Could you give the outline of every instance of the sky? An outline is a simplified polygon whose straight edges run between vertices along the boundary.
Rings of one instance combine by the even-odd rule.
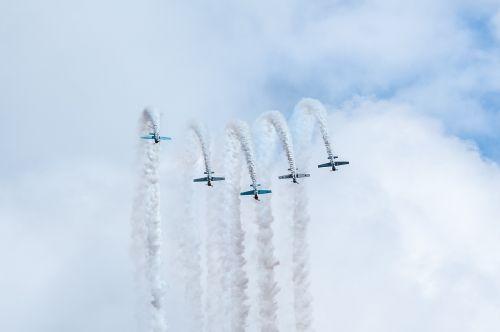
[[[177,139],[162,148],[164,216],[167,229],[175,220],[169,210],[179,200],[172,194],[188,122],[195,118],[205,123],[218,144],[228,121],[240,118],[252,124],[261,112],[280,109],[289,118],[295,105],[305,96],[321,100],[327,107],[334,150],[352,163],[337,174],[325,174],[313,169],[308,188],[311,204],[311,282],[314,299],[314,321],[317,331],[347,330],[352,331],[497,331],[500,326],[499,198],[500,188],[500,4],[498,0],[346,1],[203,1],[66,1],[0,1],[0,260],[3,264],[0,276],[0,331],[134,331],[134,294],[129,248],[130,216],[135,180],[137,122],[142,108],[154,105],[162,114],[162,132]],[[278,254],[286,258],[287,225],[279,221],[285,202],[277,196],[275,203]],[[313,149],[312,166],[325,158],[319,139]],[[280,323],[284,331],[290,322],[290,308],[280,307]],[[172,309],[180,296],[177,283],[169,283]],[[171,314],[173,330],[182,331],[182,323]],[[284,262],[278,279],[285,285],[286,271]],[[286,286],[280,302],[286,303]]]

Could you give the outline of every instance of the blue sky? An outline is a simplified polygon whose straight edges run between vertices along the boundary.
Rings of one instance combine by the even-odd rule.
[[[42,6],[32,0],[22,4],[2,3],[2,40],[6,50],[1,63],[4,74],[2,108],[16,111],[3,112],[2,131],[7,138],[15,132],[8,123],[21,123],[35,134],[43,134],[23,119],[25,112],[34,118],[56,115],[66,122],[78,117],[89,126],[97,112],[110,119],[119,117],[118,108],[130,115],[143,105],[152,103],[163,109],[170,102],[195,114],[221,114],[224,120],[238,108],[243,113],[255,115],[265,109],[277,108],[286,112],[303,96],[316,97],[335,107],[356,95],[407,101],[419,112],[441,119],[451,133],[477,141],[487,157],[497,157],[491,145],[498,142],[498,51],[499,46],[497,6],[494,1],[426,1],[414,4],[385,1],[284,2],[276,0],[266,4],[243,2],[237,5],[227,2],[209,6],[201,2],[163,4],[153,1],[140,5],[131,2],[98,4],[94,2],[70,5],[55,1]]]

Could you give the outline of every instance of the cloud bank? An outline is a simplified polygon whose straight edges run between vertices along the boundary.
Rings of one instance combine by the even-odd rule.
[[[0,3],[0,40],[5,49],[0,60],[0,109],[0,258],[2,262],[0,311],[8,318],[0,319],[1,331],[134,331],[133,271],[129,256],[129,218],[134,186],[135,120],[143,107],[151,103],[163,111],[162,133],[174,137],[172,144],[162,146],[161,167],[162,215],[179,216],[179,198],[171,191],[184,183],[175,177],[182,171],[182,148],[175,144],[184,138],[184,124],[193,117],[207,124],[214,137],[222,137],[225,124],[236,117],[253,122],[261,112],[276,108],[289,116],[300,98],[311,95],[328,105],[333,151],[351,161],[351,166],[333,174],[315,169],[307,187],[311,204],[310,247],[314,327],[319,331],[341,330],[358,331],[497,331],[500,298],[498,262],[498,228],[500,68],[500,8],[496,0],[424,1],[413,3],[389,0],[363,1],[256,1],[205,3],[199,1],[162,3],[150,0],[140,3],[90,0],[80,4],[29,1]],[[284,223],[288,204],[278,195],[273,196],[276,256],[280,262],[275,274],[280,288],[278,320],[281,330],[290,330],[293,323],[289,287],[291,225]],[[180,332],[186,322],[184,297],[171,266],[165,269],[169,328]],[[175,225],[164,224],[166,262],[173,260],[170,237]],[[311,161],[324,161],[324,149],[318,136]],[[219,155],[223,145],[219,141],[214,147],[214,169],[222,169]],[[273,182],[273,192],[286,190],[286,184]],[[287,162],[276,158],[276,167],[283,170]],[[247,258],[251,273],[253,256]],[[250,308],[249,321],[256,315]]]

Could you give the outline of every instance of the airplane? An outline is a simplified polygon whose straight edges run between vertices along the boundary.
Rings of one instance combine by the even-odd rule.
[[[172,138],[164,136],[160,136],[160,135],[156,125],[152,128],[154,132],[150,132],[148,136],[142,136],[141,139],[150,139],[155,141],[155,143],[159,143],[162,140],[171,140]]]
[[[330,162],[323,164],[318,165],[318,168],[331,167],[332,169],[332,171],[337,171],[336,165],[337,166],[345,165],[349,164],[349,161],[335,161],[333,160],[338,158],[338,156],[331,156],[327,158],[330,159]]]
[[[297,179],[299,178],[310,177],[310,174],[299,174],[295,171],[293,171],[290,169],[287,170],[291,173],[287,175],[279,176],[279,179],[292,179],[292,182],[298,184],[298,183]],[[297,168],[296,170],[298,170]]]
[[[245,196],[249,196],[253,195],[255,200],[259,201],[259,199],[258,195],[265,194],[269,194],[273,192],[270,190],[260,190],[256,187],[260,186],[260,184],[251,184],[253,185],[249,185],[254,189],[249,191],[243,192],[241,192],[240,195]]]
[[[203,173],[207,175],[206,177],[194,179],[193,182],[207,182],[207,185],[211,187],[212,187],[212,181],[221,181],[225,180],[225,177],[215,177],[211,175],[215,173],[213,172],[208,169]]]

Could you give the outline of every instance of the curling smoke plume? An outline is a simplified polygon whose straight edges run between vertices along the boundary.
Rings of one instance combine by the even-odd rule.
[[[259,273],[259,311],[261,322],[261,331],[270,332],[277,332],[278,328],[277,313],[278,309],[277,300],[277,295],[279,291],[275,277],[275,268],[279,263],[275,257],[273,241],[274,236],[272,225],[274,221],[271,204],[271,200],[269,199],[260,203],[257,213],[258,219],[258,233],[257,237],[258,247]],[[263,114],[258,121],[260,125],[262,132],[259,136],[259,167],[267,170],[271,168],[275,142],[275,134],[278,137],[285,151],[288,160],[289,168],[292,173],[296,173],[296,165],[291,137],[287,124],[282,114],[276,111],[271,111]],[[270,172],[265,172],[262,177],[263,182],[271,183]]]
[[[296,141],[299,145],[297,151],[302,157],[306,156],[304,154],[312,142],[312,136],[315,122],[318,125],[326,151],[329,158],[333,158],[333,154],[330,141],[327,117],[327,113],[322,103],[316,99],[308,98],[303,98],[297,105],[294,112],[293,125],[294,133],[294,137],[296,137]]]
[[[241,149],[243,152],[251,180],[253,185],[256,185],[256,175],[255,156],[253,148],[251,141],[250,130],[248,126],[245,122],[237,121],[232,123],[227,126],[227,130],[233,133],[235,138],[239,141]]]
[[[228,227],[229,239],[229,249],[230,255],[229,260],[231,268],[229,281],[230,301],[229,331],[233,332],[244,332],[246,328],[248,315],[249,311],[247,291],[248,285],[248,278],[244,268],[246,264],[244,256],[245,247],[244,246],[245,235],[243,229],[241,219],[241,204],[239,192],[240,192],[241,175],[240,150],[244,155],[246,164],[252,183],[256,185],[256,180],[255,159],[250,136],[250,131],[246,123],[237,121],[227,125],[226,132],[225,169],[226,179],[226,188],[224,192],[224,218]]]
[[[300,186],[295,188],[293,202],[294,202],[293,219],[293,250],[292,254],[294,294],[294,305],[296,330],[300,332],[313,332],[312,313],[312,297],[310,291],[309,266],[309,248],[307,240],[307,234],[310,217],[308,207],[308,198],[305,186]],[[309,148],[312,143],[313,131],[315,123],[318,125],[328,157],[333,158],[333,155],[329,138],[326,108],[319,101],[312,99],[303,99],[297,105],[294,112],[293,121],[293,129],[296,146],[297,158],[298,166],[305,169],[308,167],[307,163],[310,158]]]
[[[265,125],[269,125],[274,129],[278,136],[282,144],[286,154],[289,166],[289,170],[294,173],[296,172],[296,165],[292,142],[291,135],[289,131],[287,123],[285,119],[281,113],[277,111],[270,111],[263,114],[259,117],[259,121]],[[268,148],[267,146],[262,148]]]
[[[132,251],[135,259],[137,282],[143,281],[147,285],[138,285],[139,294],[143,288],[144,301],[141,301],[140,309],[146,308],[148,316],[145,329],[154,332],[166,332],[166,324],[163,309],[163,289],[161,279],[161,229],[160,206],[159,171],[159,145],[147,140],[140,142],[139,152],[141,165],[141,172],[132,215]],[[140,135],[159,129],[159,115],[155,112],[146,108],[141,118]]]
[[[209,141],[207,131],[205,127],[201,124],[197,122],[193,122],[189,127],[190,131],[191,129],[195,135],[197,141],[202,154],[205,168],[206,171],[211,170],[211,154]],[[208,173],[207,176],[211,176]]]
[[[240,203],[239,191],[240,187],[241,172],[240,151],[243,152],[245,163],[248,169],[252,183],[255,183],[255,164],[248,126],[243,122],[233,122],[226,127],[226,135],[224,165],[224,174],[227,178],[219,201],[214,197],[218,192],[212,193],[209,197],[209,223],[207,233],[207,284],[206,321],[206,331],[213,332],[222,332],[245,331],[249,308],[247,302],[247,296],[248,278],[244,269],[246,262],[244,256],[244,234],[241,222]],[[214,213],[214,207],[220,204],[222,213]]]
[[[192,180],[195,169],[194,168],[201,153],[205,167],[210,163],[210,147],[207,138],[206,130],[200,123],[194,122],[188,126],[188,130],[193,133],[192,139],[187,142],[187,152],[184,156],[182,170],[184,182],[179,190],[184,199],[182,216],[178,223],[179,233],[179,254],[182,273],[181,273],[185,288],[186,298],[190,308],[188,323],[186,327],[186,331],[202,331],[203,327],[202,282],[201,251],[201,237],[199,221],[194,212],[195,201],[193,184]]]

